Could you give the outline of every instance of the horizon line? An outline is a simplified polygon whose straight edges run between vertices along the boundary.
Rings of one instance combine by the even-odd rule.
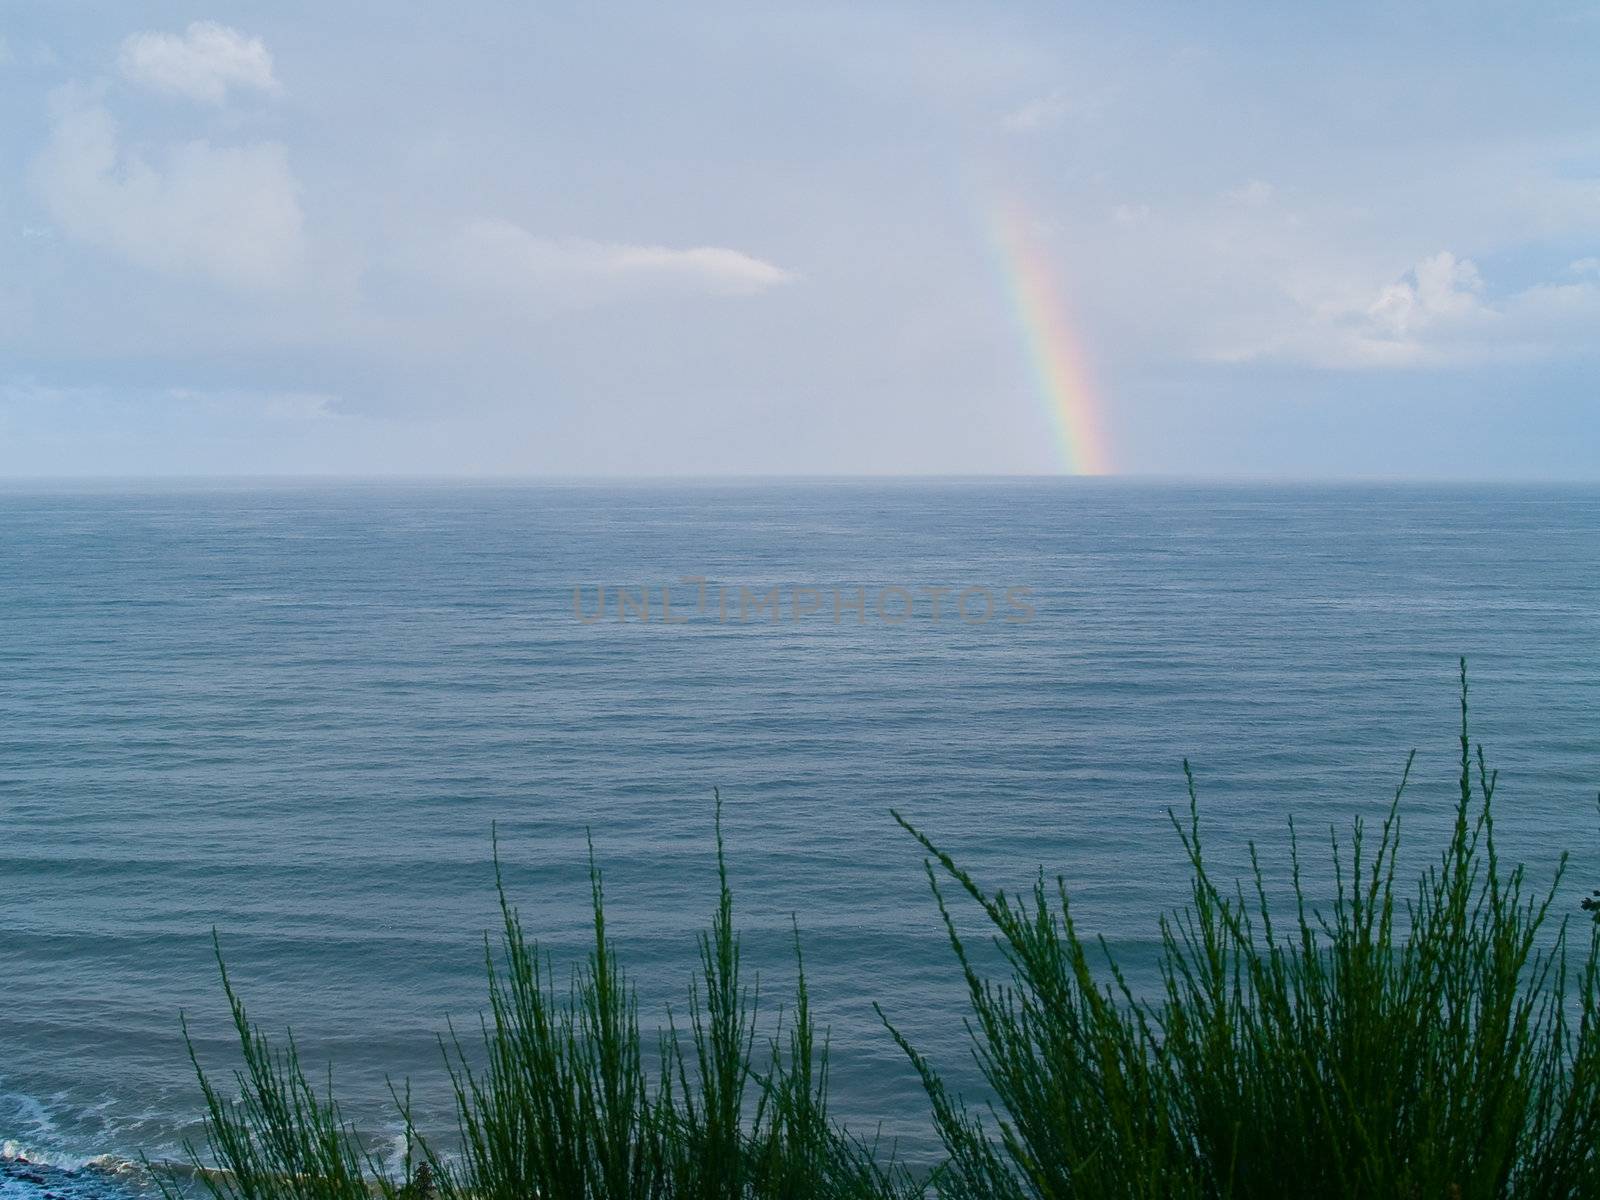
[[[993,482],[1047,482],[1069,487],[1089,487],[1108,484],[1287,484],[1330,485],[1391,484],[1480,486],[1524,486],[1547,485],[1600,486],[1600,476],[1451,476],[1380,474],[1343,474],[1123,472],[1099,474],[1071,474],[1032,472],[746,472],[650,473],[583,472],[561,473],[512,472],[494,473],[417,472],[273,472],[257,472],[0,474],[0,488],[32,484],[230,484],[249,483],[278,484],[478,484],[491,485],[588,483],[650,483],[917,482],[950,481]]]

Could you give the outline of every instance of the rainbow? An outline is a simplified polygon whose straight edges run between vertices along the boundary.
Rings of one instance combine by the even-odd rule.
[[[1007,204],[989,205],[989,235],[997,252],[1003,284],[1012,304],[1035,380],[1036,392],[1053,429],[1063,471],[1070,474],[1097,475],[1114,471],[1103,433],[1099,401],[1064,298],[1046,257],[1033,238],[1031,221],[1019,206]]]

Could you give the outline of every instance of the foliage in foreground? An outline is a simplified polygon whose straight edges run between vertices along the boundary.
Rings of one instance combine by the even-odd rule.
[[[449,1200],[937,1196],[965,1200],[1083,1197],[1514,1197],[1518,1199],[1600,1196],[1600,927],[1589,926],[1581,969],[1569,973],[1565,919],[1546,929],[1557,882],[1537,894],[1496,856],[1492,815],[1495,779],[1469,741],[1463,664],[1459,798],[1449,845],[1410,886],[1396,882],[1403,781],[1374,840],[1358,821],[1347,851],[1335,839],[1333,899],[1320,908],[1308,896],[1293,839],[1293,912],[1275,918],[1259,865],[1245,885],[1218,886],[1204,860],[1192,774],[1187,821],[1173,817],[1192,869],[1190,903],[1162,921],[1161,988],[1136,996],[1105,947],[1079,934],[1064,881],[1039,878],[1029,897],[987,891],[929,838],[895,814],[928,854],[927,876],[969,993],[972,1046],[990,1095],[979,1107],[950,1091],[933,1064],[884,1019],[924,1082],[946,1159],[916,1180],[829,1118],[827,1047],[818,1043],[801,970],[788,1030],[758,1045],[756,1000],[743,980],[718,827],[719,900],[700,950],[686,1030],[670,1026],[647,1054],[633,994],[606,931],[600,874],[590,857],[595,943],[564,991],[500,888],[504,926],[499,956],[487,952],[491,999],[477,1053],[448,1040],[462,1147],[446,1161],[425,1143],[397,1176],[364,1154],[331,1095],[310,1085],[290,1045],[277,1051],[252,1026],[223,974],[245,1058],[232,1103],[199,1071],[208,1112],[207,1145],[190,1156],[224,1169],[195,1176],[215,1200],[441,1195]],[[960,936],[951,907],[959,899],[979,906],[1004,962],[996,977]]]
[[[368,1151],[329,1089],[319,1093],[301,1067],[292,1039],[278,1050],[250,1022],[224,967],[223,983],[243,1050],[243,1065],[232,1077],[239,1099],[230,1102],[195,1060],[206,1106],[206,1145],[190,1148],[182,1171],[157,1172],[169,1200],[195,1187],[216,1200],[396,1200],[533,1200],[538,1197],[607,1200],[736,1200],[747,1197],[868,1198],[922,1195],[903,1168],[845,1132],[828,1114],[828,1049],[815,1030],[796,930],[797,983],[792,1010],[758,1050],[758,1002],[744,978],[721,837],[719,797],[717,831],[718,898],[709,930],[699,936],[699,971],[688,995],[687,1026],[658,1032],[655,1053],[647,1054],[634,995],[607,931],[601,874],[589,853],[594,945],[561,989],[553,963],[526,934],[496,868],[503,924],[498,948],[485,941],[490,1001],[478,1045],[465,1045],[453,1029],[443,1045],[455,1089],[459,1150],[447,1158],[411,1130],[408,1100],[401,1100],[412,1149],[396,1171]]]

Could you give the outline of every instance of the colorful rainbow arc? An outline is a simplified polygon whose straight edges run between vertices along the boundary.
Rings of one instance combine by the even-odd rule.
[[[1113,467],[1102,429],[1101,407],[1062,292],[1051,272],[1049,260],[1034,240],[1031,221],[1017,204],[998,204],[991,206],[990,235],[998,253],[1003,282],[1014,309],[1035,380],[1037,393],[1054,431],[1063,469],[1068,473],[1088,475],[1111,474]]]

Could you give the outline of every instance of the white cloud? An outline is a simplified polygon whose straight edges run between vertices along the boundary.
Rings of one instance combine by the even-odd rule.
[[[221,148],[201,139],[171,146],[157,165],[120,147],[115,122],[105,109],[69,92],[60,97],[49,144],[33,165],[32,184],[58,227],[75,240],[106,249],[137,265],[176,274],[197,274],[239,287],[264,288],[285,284],[298,273],[303,257],[303,221],[296,184],[283,147],[273,142]]]
[[[1600,257],[1584,257],[1576,260],[1569,264],[1568,271],[1576,275],[1595,275],[1600,276]]]
[[[539,307],[583,306],[632,295],[664,293],[676,294],[751,295],[794,280],[791,273],[764,260],[733,249],[706,246],[683,249],[538,236],[504,219],[473,221],[450,239],[435,264],[436,272],[458,287],[492,292]]]
[[[1600,326],[1600,287],[1590,282],[1541,284],[1494,298],[1474,262],[1443,250],[1420,261],[1401,278],[1356,301],[1347,296],[1306,303],[1271,336],[1217,357],[1230,361],[1279,360],[1337,369],[1441,367],[1461,367],[1488,363],[1528,361],[1588,351]]]
[[[337,408],[340,398],[334,394],[315,392],[262,392],[231,389],[212,390],[183,387],[165,389],[164,399],[194,408],[221,408],[253,414],[263,420],[277,422],[329,422],[347,419]]]
[[[308,474],[337,469],[350,455],[378,448],[366,469],[373,470],[383,465],[381,455],[392,450],[387,438],[374,437],[374,423],[341,410],[338,395],[234,387],[146,386],[126,381],[80,384],[18,377],[0,379],[0,472],[15,477],[123,473],[135,464],[142,474],[260,474],[282,469],[286,455]],[[376,426],[376,433],[390,433],[392,427]]]
[[[1275,189],[1269,184],[1261,180],[1257,179],[1226,192],[1226,198],[1245,207],[1257,208],[1266,206],[1276,197]]]
[[[1035,98],[1006,114],[1002,119],[1002,126],[1016,132],[1031,132],[1056,125],[1073,114],[1077,107],[1064,91],[1057,90]]]
[[[149,32],[131,34],[123,41],[117,62],[124,79],[153,90],[212,104],[223,103],[230,88],[273,92],[278,90],[271,55],[262,41],[214,22],[191,22],[183,35]]]
[[[330,393],[177,386],[152,388],[57,385],[16,377],[0,380],[0,409],[20,410],[28,407],[105,405],[123,408],[137,407],[135,402],[163,405],[173,409],[202,410],[247,414],[275,420],[331,421],[347,419],[338,407],[342,398]]]
[[[1366,309],[1367,327],[1374,335],[1400,342],[1413,340],[1432,329],[1493,316],[1483,301],[1484,284],[1476,265],[1469,260],[1458,259],[1448,251],[1443,251],[1419,262],[1406,277],[1385,287]]]
[[[1094,94],[1075,93],[1063,88],[1058,88],[1034,98],[1005,114],[1001,119],[1002,127],[1014,133],[1031,133],[1056,127],[1070,120],[1080,120],[1097,117],[1105,112],[1109,101],[1106,93]]]

